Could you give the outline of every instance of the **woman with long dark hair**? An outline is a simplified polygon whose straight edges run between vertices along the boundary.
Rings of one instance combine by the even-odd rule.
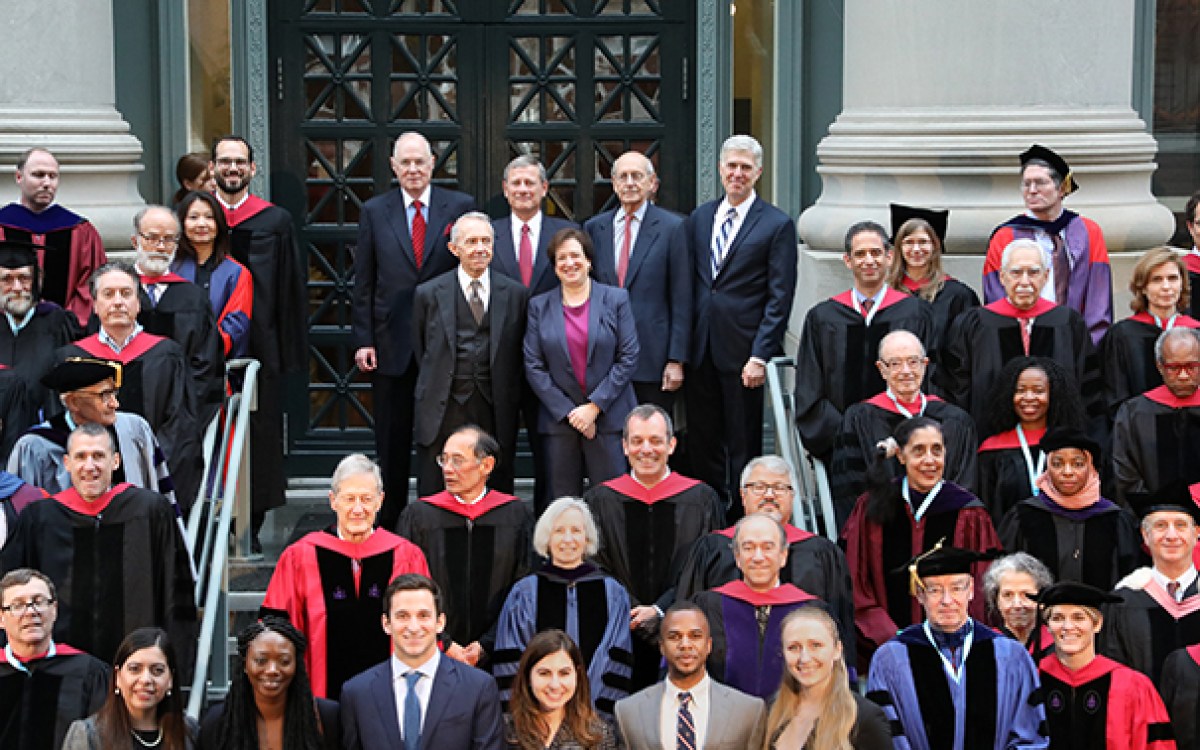
[[[246,356],[253,302],[252,278],[247,268],[230,257],[230,232],[221,206],[212,194],[205,192],[190,192],[177,204],[176,213],[182,230],[172,270],[181,277],[200,286],[207,294],[221,333],[226,359]]]
[[[216,188],[215,178],[211,167],[211,161],[209,152],[200,151],[185,154],[178,159],[175,172],[180,187],[174,194],[172,202],[177,205],[187,193],[194,191],[212,193]]]
[[[1019,357],[1005,364],[992,388],[981,434],[986,436],[979,449],[977,490],[992,515],[993,523],[998,525],[1008,510],[1024,499],[1037,493],[1036,480],[1045,469],[1045,457],[1038,446],[1047,429],[1062,426],[1082,429],[1085,425],[1085,412],[1078,390],[1067,371],[1054,361],[1044,357]]]
[[[226,700],[213,706],[203,718],[199,746],[203,750],[263,750],[267,748],[285,748],[289,750],[335,750],[340,744],[337,702],[313,698],[303,658],[307,642],[304,637],[289,621],[269,615],[242,630],[238,636],[238,655],[234,665],[234,675]]]
[[[843,646],[835,620],[823,607],[810,605],[798,608],[787,615],[781,625],[781,647],[786,666],[779,689],[768,713],[764,750],[889,750],[892,746],[892,733],[888,720],[879,706],[851,690]]]
[[[891,440],[882,442],[868,474],[869,491],[860,497],[843,531],[854,594],[856,626],[869,647],[859,650],[860,666],[881,645],[903,628],[922,619],[918,602],[910,594],[906,577],[889,574],[944,539],[947,545],[982,552],[999,548],[999,540],[985,507],[970,491],[944,479],[945,447],[940,423],[923,415],[900,422]],[[904,476],[894,479],[888,460],[894,454],[904,468]],[[982,595],[973,598],[971,615],[980,620],[984,613]],[[977,562],[975,572],[977,583],[987,565]]]
[[[505,726],[507,747],[517,750],[615,750],[617,744],[613,728],[593,711],[586,669],[579,648],[563,630],[551,629],[537,634],[529,641],[514,677]]]
[[[138,750],[149,747],[158,750],[192,750],[196,745],[197,728],[194,721],[185,716],[179,691],[175,685],[176,671],[175,651],[164,630],[148,627],[134,630],[120,644],[115,654],[112,685],[113,690],[97,713],[70,725],[62,750]]]

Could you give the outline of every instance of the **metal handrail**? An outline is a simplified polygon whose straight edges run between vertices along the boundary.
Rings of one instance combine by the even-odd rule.
[[[793,525],[813,533],[822,534],[833,541],[837,541],[837,525],[826,467],[823,462],[810,454],[805,448],[795,422],[794,396],[784,373],[784,368],[796,368],[795,361],[786,357],[777,357],[768,362],[766,376],[767,399],[774,432],[776,451],[791,467],[799,484],[794,495],[792,521]]]
[[[189,537],[199,537],[201,528],[206,528],[201,547],[199,575],[196,589],[197,601],[202,603],[203,616],[197,646],[194,674],[187,705],[187,714],[197,720],[204,702],[211,673],[215,674],[223,684],[228,685],[228,559],[230,533],[235,507],[242,526],[250,524],[249,437],[250,413],[257,409],[257,391],[260,363],[253,359],[236,359],[227,364],[227,372],[244,369],[242,389],[227,400],[219,452],[208,454],[203,485],[206,489],[196,501],[189,522]],[[217,487],[222,487],[222,492],[212,492]]]

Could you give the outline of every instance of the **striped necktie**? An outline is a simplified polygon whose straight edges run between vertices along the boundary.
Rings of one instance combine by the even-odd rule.
[[[712,259],[711,268],[713,279],[717,276],[727,255],[731,231],[737,215],[735,208],[730,207],[716,237],[714,239],[712,250]]]
[[[685,691],[678,694],[680,703],[677,722],[677,750],[696,750],[696,740],[694,722],[689,707],[692,697],[690,693]]]

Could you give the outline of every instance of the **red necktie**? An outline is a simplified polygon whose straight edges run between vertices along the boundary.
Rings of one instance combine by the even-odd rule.
[[[624,288],[630,257],[631,247],[632,223],[636,218],[634,213],[627,213],[625,219],[625,225],[621,250],[619,258],[617,271],[618,277],[618,285]]]
[[[1167,583],[1167,590],[1170,597],[1174,600],[1178,601],[1178,593],[1181,584],[1177,581],[1171,581]]]
[[[1026,356],[1030,355],[1031,336],[1032,318],[1018,318],[1024,351]]]
[[[526,287],[530,286],[532,280],[533,264],[533,254],[530,236],[530,229],[528,224],[522,224],[519,248],[518,264],[522,282]]]
[[[423,259],[426,231],[426,221],[421,210],[423,206],[419,200],[413,200],[412,205],[414,212],[411,231],[415,264],[419,271],[423,263]]]

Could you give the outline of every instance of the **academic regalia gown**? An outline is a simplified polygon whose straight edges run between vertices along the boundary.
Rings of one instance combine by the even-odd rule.
[[[445,632],[456,643],[465,646],[478,640],[489,655],[494,649],[495,625],[506,596],[514,583],[529,573],[531,567],[533,516],[529,506],[514,497],[492,489],[473,505],[466,505],[445,491],[408,505],[398,521],[397,532],[421,548],[430,566],[431,576],[442,589],[447,621]]]
[[[112,667],[98,659],[63,643],[52,643],[49,653],[25,662],[19,661],[15,655],[7,651],[0,657],[0,746],[8,750],[59,750],[71,723],[99,711],[107,696]]]
[[[1053,653],[1054,645],[1053,636],[1044,624],[1037,626],[1023,644],[1036,665],[1044,658]],[[1021,642],[1018,636],[1002,625],[996,628],[1001,634],[1019,643]]]
[[[1048,740],[1044,734],[1044,719],[1036,667],[1022,645],[1001,635],[976,621],[972,621],[971,642],[960,679],[954,679],[927,634],[924,623],[911,625],[878,650],[871,662],[866,696],[881,706],[889,720],[900,724],[909,744],[901,746],[915,750],[1006,750],[1046,748]]]
[[[41,286],[41,297],[58,305],[76,316],[78,325],[85,325],[92,312],[92,299],[90,291],[90,279],[93,272],[108,260],[99,233],[88,220],[59,205],[53,205],[38,214],[17,203],[11,203],[0,210],[0,239],[22,241],[36,245],[42,271]]]
[[[21,512],[32,503],[49,496],[44,489],[28,483],[24,481],[19,477],[6,471],[0,471],[0,549],[1,551],[10,534],[15,530],[18,518]]]
[[[1176,602],[1157,581],[1150,576],[1147,568],[1126,580],[1112,592],[1123,599],[1123,604],[1108,605],[1104,608],[1105,622],[1100,637],[1102,654],[1148,675],[1156,685],[1161,684],[1160,679],[1163,664],[1169,654],[1179,648],[1200,642],[1200,599],[1195,582],[1187,588],[1182,602]]]
[[[162,495],[121,483],[92,503],[85,502],[73,488],[32,504],[19,516],[18,525],[3,553],[4,570],[27,566],[41,571],[55,581],[58,593],[58,617],[55,627],[55,638],[75,643],[88,652],[110,663],[124,637],[136,627],[153,626],[164,628],[179,647],[181,667],[175,681],[183,685],[190,681],[192,652],[188,645],[196,643],[197,614],[190,554],[170,503]]]
[[[629,621],[630,603],[628,594],[621,584],[588,561],[569,571],[546,563],[536,574],[524,577],[514,585],[506,600],[498,622],[493,664],[502,699],[508,701],[521,656],[532,637],[542,631],[553,628],[564,630],[579,647],[586,665],[592,702],[598,711],[611,717],[615,702],[630,694],[633,656]]]
[[[166,455],[169,469],[174,482],[177,499],[186,516],[200,484],[203,464],[201,445],[202,429],[197,421],[194,409],[193,385],[182,348],[176,342],[142,331],[119,354],[113,351],[95,334],[62,348],[57,355],[60,361],[73,356],[103,358],[121,362],[123,366],[123,380],[119,396],[120,408],[124,411],[140,415],[149,423]]]
[[[1197,452],[1200,441],[1200,389],[1189,399],[1178,399],[1164,386],[1160,386],[1126,402],[1118,411],[1113,427],[1112,446],[1114,480],[1117,497],[1126,503],[1131,493],[1154,493],[1177,482],[1189,485],[1200,481],[1200,463]]]
[[[125,482],[163,495],[176,506],[174,485],[166,463],[165,456],[146,420],[138,415],[118,411],[114,425],[108,430],[115,436],[121,464],[113,471],[113,484]],[[19,439],[8,459],[8,471],[52,494],[68,489],[71,485],[70,476],[62,462],[71,429],[64,413],[34,427]]]
[[[380,614],[386,609],[382,595],[392,579],[403,573],[430,574],[424,555],[412,542],[380,528],[362,543],[345,542],[337,536],[336,527],[309,533],[283,550],[272,574],[260,613],[284,615],[304,633],[308,641],[305,661],[314,696],[337,699],[345,681],[387,658],[391,648],[389,637],[378,627]]]
[[[1145,675],[1100,655],[1082,669],[1071,671],[1053,653],[1038,664],[1051,749],[1060,750],[1173,750],[1176,746],[1168,713],[1155,687]]]
[[[73,316],[53,303],[43,301],[38,303],[28,323],[15,336],[6,315],[0,314],[0,363],[11,368],[24,382],[27,395],[34,410],[31,415],[36,422],[62,412],[63,408],[57,394],[41,384],[40,379],[56,364],[55,353],[62,347],[77,339],[80,333]],[[40,409],[42,417],[37,416]]]
[[[980,305],[979,297],[969,285],[945,275],[942,288],[929,303],[933,313],[933,335],[929,341],[922,340],[928,352],[934,360],[947,336],[951,326],[961,313],[969,309]],[[919,295],[921,284],[906,277],[902,282],[905,287],[899,291],[906,292],[915,297]]]
[[[785,528],[788,536],[788,557],[780,575],[780,582],[792,584],[822,600],[838,624],[848,666],[856,665],[854,626],[854,606],[849,571],[844,552],[833,541],[787,524]],[[736,564],[732,549],[734,526],[704,535],[692,546],[675,584],[674,600],[692,599],[699,593],[741,579],[741,574]]]
[[[1157,368],[1154,346],[1163,331],[1150,313],[1141,312],[1117,323],[1106,334],[1099,347],[1099,354],[1104,384],[1104,393],[1106,412],[1110,419],[1114,418],[1120,406],[1130,399],[1163,384],[1161,375]],[[1173,326],[1192,328],[1200,328],[1200,322],[1186,315],[1180,315],[1173,320]]]
[[[1200,250],[1194,247],[1184,255],[1184,259],[1187,269],[1190,288],[1190,305],[1188,310],[1189,314],[1196,315],[1200,315]]]
[[[1016,429],[988,437],[979,447],[978,462],[979,470],[978,495],[989,510],[995,525],[999,526],[1007,513],[1024,499],[1038,493],[1038,488],[1032,484],[1031,471],[1036,476],[1041,454],[1039,444],[1046,430],[1032,430],[1024,432],[1033,466],[1027,464]]]
[[[1165,660],[1158,685],[1161,696],[1170,716],[1177,747],[1183,750],[1197,750],[1200,746],[1200,643],[1175,650]]]
[[[739,579],[696,595],[693,600],[706,613],[712,638],[712,649],[707,661],[707,671],[715,680],[748,694],[767,700],[779,690],[784,668],[781,627],[783,619],[792,611],[808,603],[820,603],[817,598],[791,584],[782,584],[768,593],[756,592]],[[759,611],[766,614],[765,628],[758,624]]]
[[[597,523],[601,544],[595,561],[628,590],[633,605],[656,605],[665,611],[674,597],[672,588],[693,542],[723,525],[723,510],[715,490],[700,482],[673,472],[650,490],[628,475],[623,475],[588,490],[584,497]],[[640,632],[634,640],[634,690],[639,689],[655,682],[661,657],[656,642],[651,642]]]
[[[797,425],[806,448],[821,459],[829,460],[846,408],[884,390],[886,386],[875,365],[880,340],[893,330],[908,330],[924,342],[929,341],[934,331],[933,312],[928,302],[889,288],[882,301],[871,313],[869,325],[866,316],[854,308],[853,289],[816,305],[806,315],[796,358],[795,407]]]
[[[930,549],[943,537],[953,547],[985,552],[999,547],[999,540],[985,508],[973,494],[950,482],[945,482],[920,522],[914,521],[912,509],[901,499],[896,500],[902,507],[893,521],[885,525],[873,520],[867,512],[871,496],[864,494],[859,500],[843,533],[854,592],[856,627],[868,647],[877,647],[893,637],[898,630],[922,619],[921,607],[910,594],[907,576],[890,574],[916,556]],[[977,592],[971,603],[971,616],[982,619],[984,611],[981,580],[988,564],[981,562],[973,566]],[[912,492],[912,504],[918,508],[927,495]],[[860,651],[860,658],[869,655]]]
[[[287,211],[251,194],[237,209],[223,208],[231,233],[231,256],[250,271],[253,278],[252,316],[250,321],[249,356],[261,362],[258,378],[258,411],[251,415],[251,428],[254,435],[251,445],[252,455],[253,510],[257,515],[284,504],[286,485],[283,463],[283,376],[306,372],[308,360],[308,343],[307,255],[301,253],[294,236],[292,217]]]
[[[1042,561],[1049,569],[1055,581],[1076,581],[1107,591],[1142,563],[1141,540],[1137,520],[1131,512],[1104,498],[1086,509],[1069,510],[1055,503],[1042,493],[1023,501],[1008,512],[999,527],[1000,541],[1007,552],[1027,552]]]
[[[147,332],[173,340],[181,346],[194,382],[192,393],[195,400],[193,407],[200,427],[205,429],[220,408],[225,392],[225,364],[222,341],[207,296],[202,289],[176,274],[169,273],[157,278],[141,277],[143,286],[139,287],[140,312],[137,319]],[[166,285],[156,304],[152,304],[144,286],[149,283]]]
[[[0,365],[0,456],[7,455],[23,432],[36,421],[36,406],[28,396],[28,392],[22,379],[4,365]]]
[[[222,339],[224,356],[227,360],[247,356],[253,300],[253,281],[251,273],[240,263],[227,256],[214,266],[210,262],[200,267],[190,258],[177,261],[174,271],[180,276],[202,288],[206,293]]]
[[[1006,363],[1015,358],[1025,355],[1017,309],[1004,298],[988,305],[966,311],[957,320],[943,349],[937,378],[946,397],[970,413],[978,424],[984,419],[993,384]],[[1099,362],[1084,320],[1075,310],[1040,299],[1030,311],[1035,316],[1030,333],[1029,355],[1045,357],[1056,361],[1071,375],[1078,386],[1089,420],[1089,434],[1103,444],[1106,427]]]
[[[829,476],[840,528],[844,526],[859,496],[867,490],[866,473],[875,455],[877,443],[892,435],[898,425],[908,417],[885,391],[867,400],[851,406],[846,410],[834,448]],[[907,409],[912,416],[924,415],[941,422],[945,446],[945,478],[974,492],[977,479],[976,457],[978,441],[975,423],[965,411],[934,396],[928,396],[924,410]],[[904,470],[897,460],[892,459],[893,476],[900,478]]]

